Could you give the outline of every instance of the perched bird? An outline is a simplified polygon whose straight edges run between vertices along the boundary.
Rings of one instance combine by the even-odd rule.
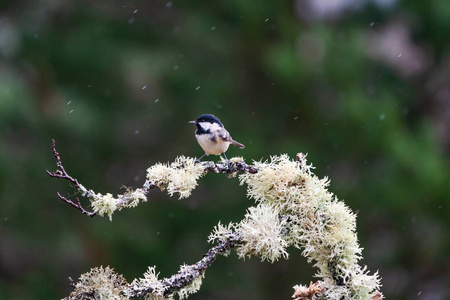
[[[189,123],[194,124],[198,127],[195,132],[195,136],[199,144],[206,153],[196,160],[199,161],[206,155],[210,155],[211,154],[220,156],[223,153],[227,162],[228,160],[225,154],[230,144],[241,149],[245,147],[244,145],[232,139],[232,138],[219,119],[213,115],[209,114],[203,114],[194,121],[190,121]]]

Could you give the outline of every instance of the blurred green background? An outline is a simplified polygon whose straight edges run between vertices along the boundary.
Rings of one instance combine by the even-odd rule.
[[[57,299],[70,294],[69,276],[75,279],[92,267],[110,265],[130,281],[155,264],[162,278],[176,273],[180,264],[197,262],[210,246],[205,241],[215,224],[241,220],[251,202],[237,180],[214,174],[204,177],[191,197],[181,201],[153,189],[147,203],[115,213],[112,223],[105,217],[88,218],[57,199],[56,192],[73,197],[74,191],[67,182],[49,178],[44,171],[57,169],[49,146],[54,138],[67,171],[96,192],[122,193],[121,186],[140,187],[144,182],[146,168],[157,162],[173,161],[177,155],[199,156],[203,154],[194,137],[194,127],[187,123],[203,113],[218,115],[236,140],[246,145],[246,149],[229,148],[228,157],[243,156],[248,163],[282,153],[306,152],[318,176],[331,178],[331,190],[358,214],[357,225],[365,263],[371,272],[380,271],[385,296],[389,299],[450,299],[450,243],[448,217],[450,212],[449,163],[450,137],[450,7],[446,0],[411,0],[179,1],[138,1],[126,0],[68,1],[46,0],[34,1],[2,0],[0,4],[0,299]],[[297,249],[289,249],[290,259],[271,264],[255,258],[240,261],[235,254],[218,259],[207,271],[203,286],[191,299],[290,299],[295,284],[309,284],[315,271]]]

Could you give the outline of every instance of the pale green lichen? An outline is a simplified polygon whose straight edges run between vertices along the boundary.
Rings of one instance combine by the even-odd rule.
[[[123,194],[120,194],[115,197],[112,194],[108,193],[104,195],[91,193],[90,196],[91,205],[95,213],[102,216],[106,213],[112,222],[112,216],[115,211],[120,210],[126,207],[130,208],[135,207],[141,202],[146,202],[147,200],[145,193],[142,189],[133,190],[127,188],[127,192]]]
[[[107,195],[97,194],[95,197],[91,198],[91,205],[93,208],[94,212],[101,216],[105,215],[106,213],[109,217],[111,221],[112,219],[112,215],[117,208],[117,199],[113,197],[113,195],[109,193],[105,194]]]
[[[202,279],[204,278],[204,274],[197,276],[191,281],[191,283],[184,287],[183,287],[177,291],[176,292],[180,300],[185,299],[187,299],[190,294],[193,294],[197,292],[200,288],[202,284]],[[180,272],[189,272],[190,268],[191,267],[187,265],[183,265],[181,266],[180,267]]]
[[[146,299],[151,300],[158,300],[169,299],[164,296],[164,293],[166,288],[161,282],[158,278],[159,274],[156,273],[156,268],[157,267],[153,266],[148,268],[147,272],[144,273],[144,278],[136,279],[133,281],[131,285],[138,286],[144,286],[142,287],[151,286],[152,288],[152,292],[147,294]]]
[[[233,157],[228,160],[232,163],[244,162],[244,158],[242,157]]]
[[[231,222],[227,225],[222,225],[220,221],[219,221],[218,225],[214,226],[214,230],[213,231],[208,237],[208,242],[212,243],[217,241],[218,242],[225,242],[227,241],[229,236],[235,232],[236,226],[235,224]]]
[[[272,156],[269,162],[255,162],[254,166],[259,170],[256,174],[245,173],[239,176],[241,184],[247,184],[248,196],[259,203],[256,209],[266,207],[264,214],[258,213],[253,215],[250,219],[254,226],[247,227],[249,215],[242,221],[239,228],[243,241],[243,245],[237,248],[239,256],[252,255],[257,255],[263,259],[277,258],[281,255],[287,257],[283,252],[287,245],[303,249],[302,254],[318,268],[317,277],[322,277],[325,299],[367,299],[380,285],[378,274],[370,275],[357,263],[361,258],[361,249],[358,244],[356,233],[356,217],[344,203],[337,200],[335,196],[327,190],[329,183],[328,178],[320,179],[311,172],[312,167],[306,163],[306,156],[299,155],[297,161],[293,161],[286,155]],[[270,238],[266,238],[264,243],[255,243],[255,237],[263,232],[270,233]],[[243,229],[249,232],[259,232],[252,235],[242,234]],[[266,228],[276,228],[270,232]]]
[[[191,266],[187,265],[181,265],[180,268],[179,274],[189,273],[191,278],[191,282],[185,286],[179,287],[170,291],[166,289],[174,288],[167,283],[167,279],[158,280],[159,272],[157,275],[155,266],[149,267],[148,271],[144,273],[144,278],[136,279],[129,285],[134,288],[132,289],[138,290],[140,289],[150,291],[150,292],[146,294],[145,299],[154,300],[173,299],[176,294],[180,300],[188,298],[189,295],[195,293],[200,289],[204,275],[193,272]]]
[[[134,190],[128,189],[127,193],[121,195],[121,203],[124,203],[121,206],[130,208],[135,207],[141,202],[146,202],[147,198],[143,190],[144,189],[138,189]]]
[[[179,156],[172,164],[161,164],[159,163],[147,169],[147,181],[161,189],[161,191],[167,189],[169,195],[173,197],[173,194],[178,193],[180,199],[189,197],[193,189],[197,186],[197,182],[204,172],[204,167],[200,164],[196,164],[193,158],[183,156]]]
[[[75,284],[75,288],[66,300],[90,299],[109,300],[123,300],[128,298],[122,295],[122,291],[127,287],[127,283],[123,276],[114,272],[114,269],[108,267],[104,268],[102,266],[94,268],[89,272],[81,275],[78,282]]]
[[[244,258],[253,255],[260,257],[263,261],[267,260],[271,262],[278,260],[281,256],[286,259],[288,258],[288,254],[285,249],[289,244],[283,239],[282,234],[283,227],[280,221],[277,209],[268,204],[263,203],[255,207],[250,207],[244,219],[238,224],[238,230],[244,243],[236,248],[236,251],[239,257]]]

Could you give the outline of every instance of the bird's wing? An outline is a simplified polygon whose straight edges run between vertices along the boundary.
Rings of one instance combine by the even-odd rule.
[[[226,129],[222,128],[218,133],[219,138],[223,140],[224,141],[230,142],[233,146],[240,148],[244,148],[246,147],[242,144],[232,139],[232,138]]]
[[[232,140],[231,136],[230,135],[226,129],[225,128],[221,128],[218,132],[218,134],[219,138],[223,140],[224,141],[231,142]]]

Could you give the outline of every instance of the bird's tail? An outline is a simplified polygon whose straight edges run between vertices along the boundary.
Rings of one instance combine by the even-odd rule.
[[[236,147],[242,149],[246,147],[242,144],[234,140],[231,140],[231,144]]]

